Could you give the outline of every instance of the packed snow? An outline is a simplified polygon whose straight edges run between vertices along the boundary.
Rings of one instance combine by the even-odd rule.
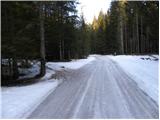
[[[114,62],[110,59],[102,56],[95,56],[97,59],[81,68],[70,73],[68,79],[59,86],[54,93],[51,93],[49,97],[43,101],[43,104],[40,104],[37,108],[28,118],[31,119],[71,119],[75,118],[80,119],[102,119],[129,118],[149,119],[151,118],[158,119],[159,115],[158,105],[144,93],[126,73]]]
[[[1,93],[2,97],[1,105],[2,109],[2,113],[1,118],[25,118],[43,101],[50,93],[54,91],[59,84],[64,80],[57,80],[52,78],[52,76],[55,72],[54,73],[55,70],[70,69],[78,69],[87,64],[95,60],[98,55],[91,55],[86,59],[73,60],[70,62],[48,62],[46,65],[46,76],[42,77],[40,82],[30,85],[23,86],[7,87],[2,87]],[[159,61],[155,59],[159,58],[158,57],[158,55],[154,55],[154,57],[148,56],[128,56],[122,55],[118,56],[101,56],[108,59],[108,57],[113,60],[116,64],[120,65],[123,70],[130,76],[132,77],[141,89],[145,92],[154,100],[158,103],[158,67]],[[30,71],[39,71],[35,69],[37,68],[37,66],[33,66]]]
[[[90,56],[86,59],[83,59],[73,60],[70,62],[48,62],[47,65],[49,66],[53,66],[54,67],[58,65],[60,66],[64,66],[65,68],[72,69],[78,69],[83,66],[96,59],[95,58],[94,56]]]
[[[135,81],[142,90],[146,93],[154,100],[159,104],[158,101],[159,96],[158,98],[159,91],[158,88],[159,88],[158,83],[159,85],[158,80],[159,79],[158,72],[159,61],[158,58],[159,57],[158,55],[154,55],[154,57],[150,56],[138,56],[124,55],[121,55],[117,56],[107,56],[110,58],[115,61],[118,65],[120,65],[123,70],[130,76],[131,76],[134,81],[135,79]]]
[[[1,118],[24,118],[28,116],[47,96],[56,89],[56,87],[64,80],[59,80],[51,78],[51,76],[55,73],[54,70],[71,69],[77,69],[94,60],[94,57],[88,57],[87,59],[73,60],[75,61],[67,62],[48,62],[46,65],[46,75],[43,77],[42,77],[40,82],[30,85],[23,86],[7,87],[2,87],[1,93],[2,97],[2,111],[0,111],[1,112],[2,112]],[[33,67],[28,70],[20,71],[22,72],[29,73],[25,75],[25,78],[30,77],[31,77],[39,72],[39,68],[37,65],[39,64],[35,64]],[[64,66],[65,68],[61,67]]]

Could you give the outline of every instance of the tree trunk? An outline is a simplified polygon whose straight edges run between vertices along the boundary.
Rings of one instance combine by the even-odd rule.
[[[25,60],[25,67],[29,68],[29,62],[27,58]]]
[[[60,34],[61,34],[61,42],[62,52],[61,50],[62,54],[62,61],[64,58],[64,43],[63,30],[63,27],[60,28],[62,29],[61,31],[62,31]],[[63,26],[63,12],[61,7],[60,12],[61,16],[60,14],[61,18],[60,17],[61,22],[60,20],[62,26]]]
[[[144,51],[144,45],[143,41],[144,43],[143,38],[143,24],[142,15],[141,18],[141,47],[140,45],[141,49],[141,53],[145,52]]]
[[[121,48],[121,54],[124,54],[124,47],[123,34],[123,25],[122,16],[120,16],[120,36]]]
[[[125,30],[124,29],[125,33],[124,32],[125,35],[125,53],[128,53],[128,44],[127,31],[127,25],[125,20],[124,28]]]
[[[16,58],[13,58],[13,66],[11,67],[13,67],[12,71],[13,79],[17,79],[19,75],[18,69],[17,60]]]
[[[150,50],[149,39],[149,27],[147,25],[146,30],[146,48],[145,49],[147,54]]]
[[[40,36],[41,44],[40,48],[41,60],[41,68],[40,75],[43,76],[44,76],[46,71],[44,70],[46,70],[45,67],[45,47],[44,32],[44,10],[43,10],[45,6],[44,5],[41,1],[40,3],[39,9],[40,21]]]
[[[134,27],[135,29],[134,24],[133,22],[132,29],[132,40],[131,44],[132,48],[132,54],[135,53],[135,34]]]
[[[12,63],[12,59],[10,58],[8,59],[9,67],[9,80],[13,79],[13,67],[11,63]]]
[[[138,13],[136,13],[136,40],[137,44],[136,48],[136,52],[139,53],[139,25],[138,27],[139,23],[138,18]]]
[[[60,28],[59,31],[59,48],[60,52],[59,50],[60,60],[64,59],[63,58],[63,48],[62,43],[63,45],[62,34],[62,30],[61,29],[63,28]],[[62,26],[62,10],[59,6],[58,11],[59,16],[58,21],[59,21],[61,26]]]
[[[62,60],[62,43],[60,35],[59,36],[60,40],[59,43],[59,47],[60,53],[59,51],[60,56],[60,60]]]
[[[64,51],[65,53],[64,46],[64,39],[62,42],[62,51],[63,59],[65,59],[65,54]]]

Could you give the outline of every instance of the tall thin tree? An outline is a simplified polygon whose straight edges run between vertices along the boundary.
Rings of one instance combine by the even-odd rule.
[[[40,2],[39,6],[39,10],[40,24],[40,38],[41,42],[40,43],[40,47],[41,61],[41,70],[40,74],[42,77],[45,73],[45,43],[44,30],[45,32],[44,27],[44,12],[45,6],[43,2]]]

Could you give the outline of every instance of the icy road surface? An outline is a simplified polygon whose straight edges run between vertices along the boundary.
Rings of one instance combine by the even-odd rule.
[[[30,118],[65,118],[63,119],[72,118],[158,118],[159,116],[158,106],[148,95],[144,93],[130,77],[116,64],[110,59],[104,59],[98,56],[95,60],[88,64],[77,70],[71,71],[67,74],[68,78],[52,93],[41,103],[29,117]]]

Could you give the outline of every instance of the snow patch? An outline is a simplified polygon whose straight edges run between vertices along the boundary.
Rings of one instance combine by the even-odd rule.
[[[50,93],[58,86],[59,82],[58,80],[51,80],[53,79],[44,82],[41,82],[31,85],[19,87],[2,87],[2,118],[21,118],[25,116],[25,115],[29,113],[45,99],[49,94]]]
[[[107,56],[117,63],[126,73],[131,76],[142,90],[146,93],[154,100],[158,103],[157,104],[159,103],[158,96],[159,92],[158,87],[159,89],[158,82],[158,68],[159,60],[157,60],[155,61],[153,57],[149,56],[135,56],[127,55],[129,56],[124,55],[121,55],[117,56]],[[154,55],[154,56],[158,58],[158,55]],[[146,59],[141,59],[144,58]]]
[[[94,56],[90,56],[86,59],[83,59],[73,60],[70,62],[48,62],[47,65],[48,67],[52,67],[53,69],[57,69],[59,65],[60,66],[64,66],[65,68],[74,69],[78,69],[87,64],[93,61],[94,59],[95,61],[95,57]]]

